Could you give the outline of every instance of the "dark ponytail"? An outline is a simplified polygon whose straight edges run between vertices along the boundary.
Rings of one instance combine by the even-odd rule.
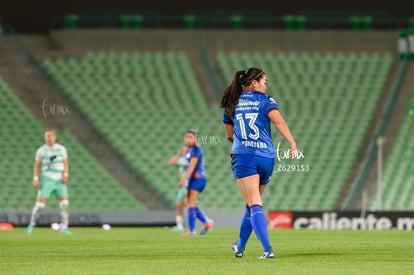
[[[223,95],[221,101],[221,108],[224,108],[224,111],[227,116],[232,117],[233,114],[235,110],[235,106],[237,105],[239,98],[243,90],[243,87],[241,83],[240,78],[245,76],[246,75],[246,71],[242,70],[244,71],[238,71],[236,72],[232,81],[230,85],[224,90]]]
[[[235,111],[235,108],[238,103],[240,96],[243,91],[243,86],[247,86],[249,84],[254,80],[259,80],[262,76],[264,74],[263,70],[253,67],[246,70],[242,70],[236,72],[232,81],[230,85],[224,90],[223,95],[221,101],[220,107],[224,109],[225,114],[230,117],[232,117]]]

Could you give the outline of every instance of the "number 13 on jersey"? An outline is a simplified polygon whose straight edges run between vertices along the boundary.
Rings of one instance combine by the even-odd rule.
[[[259,139],[260,135],[259,129],[255,123],[258,116],[258,113],[245,113],[243,118],[243,113],[236,114],[236,118],[239,123],[240,128],[242,137],[244,139],[248,139],[248,137],[255,140]],[[247,136],[246,127],[246,123],[247,123],[250,130],[249,129],[249,133]]]

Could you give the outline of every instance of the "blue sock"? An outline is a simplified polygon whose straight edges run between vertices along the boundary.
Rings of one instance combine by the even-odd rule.
[[[195,229],[196,222],[196,218],[197,208],[195,207],[192,207],[188,208],[188,221],[189,231],[193,232]]]
[[[252,227],[261,243],[265,252],[269,252],[272,251],[272,248],[269,240],[267,227],[266,220],[263,210],[262,206],[257,204],[255,204],[250,206],[251,219]]]
[[[204,224],[208,223],[207,222],[207,220],[204,215],[202,211],[197,207],[195,207],[196,211],[197,211],[196,213],[196,217]]]
[[[246,204],[246,210],[244,215],[242,218],[240,226],[240,231],[238,245],[238,249],[242,251],[244,251],[245,247],[253,229],[252,226],[250,213],[250,209]]]

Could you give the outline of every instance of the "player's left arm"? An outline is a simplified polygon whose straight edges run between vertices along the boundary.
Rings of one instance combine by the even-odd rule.
[[[179,181],[177,185],[179,189],[185,186],[188,179],[194,172],[196,168],[197,164],[199,160],[199,158],[195,156],[190,159],[190,162],[187,170],[180,181]]]

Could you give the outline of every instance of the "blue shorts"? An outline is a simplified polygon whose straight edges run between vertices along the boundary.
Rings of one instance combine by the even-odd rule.
[[[187,190],[191,189],[195,190],[201,193],[204,189],[206,185],[206,178],[193,178],[188,181]]]
[[[260,184],[267,184],[270,180],[273,172],[274,164],[274,158],[270,158],[258,156],[250,154],[238,154],[236,155],[232,155],[232,159],[231,163],[234,177],[237,179],[259,174],[260,178]]]

